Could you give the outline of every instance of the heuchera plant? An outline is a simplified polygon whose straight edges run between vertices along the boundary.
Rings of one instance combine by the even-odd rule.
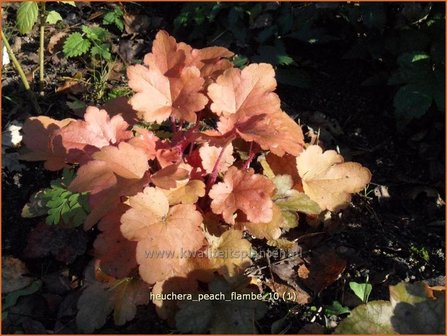
[[[229,283],[233,283],[250,264],[251,244],[247,235],[275,243],[287,231],[298,225],[298,214],[314,216],[325,210],[335,211],[349,204],[352,193],[359,192],[370,182],[370,171],[357,163],[344,161],[342,156],[331,150],[325,151],[317,145],[305,143],[301,127],[282,110],[276,88],[275,72],[270,64],[251,64],[241,70],[234,67],[230,59],[234,53],[222,47],[195,49],[184,43],[179,43],[165,32],[160,30],[153,42],[152,52],[145,56],[143,65],[128,66],[129,86],[135,93],[128,103],[122,100],[107,104],[106,108],[88,107],[83,120],[65,119],[60,121],[44,116],[30,118],[24,126],[24,141],[29,151],[22,158],[31,161],[44,160],[46,169],[56,171],[68,166],[78,165],[77,175],[67,188],[73,192],[88,192],[90,211],[84,224],[85,231],[97,225],[100,232],[94,244],[94,255],[102,272],[101,284],[87,284],[90,296],[114,287],[114,297],[108,301],[108,312],[115,308],[115,322],[123,323],[135,315],[135,306],[117,311],[116,302],[128,296],[138,297],[135,304],[145,303],[140,294],[142,286],[153,285],[153,292],[176,291],[194,292],[198,290],[198,281],[209,283],[217,273]],[[172,305],[157,301],[160,315],[167,318]],[[131,294],[123,294],[120,279],[130,279],[134,282],[124,290],[136,289]],[[97,321],[85,329],[92,330],[101,323]],[[85,308],[81,315],[89,315]]]

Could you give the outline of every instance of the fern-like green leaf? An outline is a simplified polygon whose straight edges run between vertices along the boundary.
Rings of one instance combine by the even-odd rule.
[[[38,6],[37,2],[24,2],[19,5],[17,16],[17,26],[21,34],[24,34],[32,30],[33,27],[37,20],[38,14]]]
[[[70,35],[66,40],[63,47],[63,51],[65,56],[68,57],[75,57],[80,56],[86,53],[89,49],[91,45],[90,41],[84,38],[81,33],[77,32],[71,34]]]
[[[58,225],[62,223],[65,227],[76,227],[82,225],[89,211],[88,198],[88,193],[73,193],[67,189],[67,186],[74,176],[74,172],[65,168],[62,179],[54,180],[51,183],[51,187],[44,190],[42,197],[46,207],[48,209],[46,221],[48,225]]]

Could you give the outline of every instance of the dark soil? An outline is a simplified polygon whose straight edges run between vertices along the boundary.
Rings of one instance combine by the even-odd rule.
[[[386,86],[365,87],[360,84],[377,71],[382,65],[369,62],[341,59],[349,46],[342,43],[319,45],[300,44],[294,41],[289,50],[297,61],[303,63],[312,80],[311,89],[298,89],[280,85],[277,90],[284,104],[284,109],[304,124],[316,129],[321,128],[324,145],[329,149],[339,148],[345,158],[359,162],[371,170],[374,179],[366,192],[355,196],[351,206],[327,223],[326,229],[330,234],[322,243],[332,248],[347,261],[348,265],[340,279],[320,294],[311,304],[318,309],[337,300],[350,308],[360,303],[349,291],[348,281],[368,282],[374,286],[369,300],[389,299],[388,286],[403,281],[425,280],[440,283],[438,277],[445,275],[445,222],[444,218],[445,154],[445,129],[444,116],[434,111],[402,128],[393,115],[393,88]],[[82,277],[83,270],[91,258],[88,253],[79,257],[69,266],[51,256],[37,259],[26,259],[23,255],[29,233],[42,219],[22,219],[21,211],[31,194],[45,187],[60,175],[44,170],[41,163],[21,162],[23,169],[14,171],[2,169],[2,256],[11,255],[24,260],[33,276],[43,276],[56,272],[66,271],[67,278]],[[33,295],[33,304],[18,300],[20,305],[30,304],[26,314],[9,319],[3,326],[3,333],[32,332],[77,333],[73,316],[59,319],[57,302],[67,304],[73,296],[79,295],[79,289],[72,281],[70,290],[55,293],[45,287],[43,293]],[[54,118],[72,117],[76,115],[66,104],[69,92],[55,93],[55,89],[61,85],[60,76],[73,76],[87,65],[86,59],[67,60],[47,55],[48,82],[43,96],[38,98],[43,113]],[[2,127],[15,120],[22,122],[34,112],[25,97],[22,84],[10,64],[2,69]],[[324,326],[324,316],[306,306],[280,302],[272,305],[258,327],[261,333],[270,333],[271,324],[289,313],[288,333],[296,333],[309,322],[321,322]],[[119,328],[110,321],[99,333],[171,333],[172,329],[156,315],[153,305],[140,307],[134,320]],[[143,5],[131,3],[128,9],[160,19],[159,26],[148,29],[142,48],[135,55],[135,60],[141,59],[150,47],[150,40],[159,28],[169,29],[179,7],[166,4]],[[29,74],[37,68],[35,55],[38,50],[34,38],[21,37],[21,46],[17,51],[24,64],[25,71]],[[100,2],[81,5],[75,13],[79,22],[87,21],[90,15],[108,7]],[[3,25],[6,31],[11,25],[14,9],[8,9]],[[314,124],[312,115],[321,112],[326,118],[326,122]],[[96,232],[88,232],[87,252],[91,249]],[[86,90],[77,97],[81,100],[88,96]],[[68,6],[63,10],[69,13],[75,11]],[[113,85],[126,83],[115,79]],[[113,42],[119,43],[118,33]],[[130,39],[129,35],[120,39]]]

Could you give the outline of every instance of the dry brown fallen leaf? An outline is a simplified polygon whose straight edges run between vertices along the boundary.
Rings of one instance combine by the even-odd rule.
[[[27,286],[32,283],[33,278],[29,277],[23,275],[29,272],[25,264],[20,260],[11,256],[3,256],[2,259],[2,293],[9,293],[23,288]]]

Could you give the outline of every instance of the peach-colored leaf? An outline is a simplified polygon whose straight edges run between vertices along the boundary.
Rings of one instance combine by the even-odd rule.
[[[179,203],[186,204],[192,204],[196,203],[199,197],[203,197],[205,194],[205,185],[203,181],[197,180],[192,180],[182,183],[181,183],[179,187],[166,190],[162,190],[167,197],[170,205],[181,204]]]
[[[128,139],[132,136],[131,132],[127,130],[129,126],[120,115],[116,115],[110,118],[107,112],[91,106],[87,108],[84,118],[86,120],[78,120],[71,123],[67,126],[56,132],[52,143],[60,142],[69,154],[69,158],[70,162],[79,162],[81,157],[86,154],[95,152],[96,150],[111,144],[115,144]]]
[[[114,209],[99,221],[98,227],[101,232],[97,237],[94,243],[94,256],[100,260],[100,264],[101,270],[109,275],[119,279],[122,278],[127,277],[132,270],[137,267],[136,257],[135,259],[137,242],[126,240],[120,231],[121,219],[122,214],[130,208],[126,204],[121,204]]]
[[[301,127],[292,120],[285,112],[279,110],[273,113],[257,115],[245,120],[240,120],[236,125],[237,132],[242,138],[248,142],[253,141],[257,143],[265,150],[269,150],[274,154],[278,156],[282,156],[286,153],[296,156],[303,150],[304,142],[304,138]]]
[[[141,149],[145,152],[147,160],[151,160],[155,159],[156,155],[156,145],[159,138],[152,132],[146,129],[142,128],[134,128],[137,135],[127,142],[135,147]]]
[[[273,183],[266,177],[258,174],[254,174],[254,170],[250,169],[246,171],[239,170],[234,166],[229,168],[224,177],[224,181],[214,185],[208,194],[212,200],[211,205],[212,211],[217,214],[221,214],[226,222],[233,225],[235,221],[234,215],[237,210],[242,210],[246,215],[248,220],[252,222],[268,222],[272,220],[272,202],[271,197],[275,188]]]
[[[161,191],[154,188],[148,187],[141,193],[129,198],[131,208],[121,218],[121,231],[126,238],[138,241],[136,257],[141,277],[148,283],[153,283],[164,280],[174,275],[181,273],[182,267],[187,261],[185,253],[189,256],[200,248],[204,242],[204,235],[200,228],[202,217],[193,205],[180,204],[169,208],[167,197]]]
[[[91,211],[87,217],[84,224],[84,229],[87,230],[94,226],[98,221],[112,211],[121,204],[122,197],[134,195],[142,190],[143,186],[149,182],[146,176],[142,179],[125,179],[118,176],[116,184],[110,187],[94,193],[91,193],[89,199],[89,203]],[[83,192],[87,190],[79,190]]]
[[[149,168],[147,158],[144,151],[127,143],[123,142],[116,147],[114,146],[108,146],[93,154],[94,159],[106,162],[107,164],[114,173],[128,179],[133,179],[142,178],[144,174]]]
[[[129,85],[136,93],[129,101],[133,108],[139,112],[141,117],[146,121],[160,123],[172,116],[178,119],[194,122],[196,121],[196,113],[204,108],[208,100],[205,95],[200,92],[204,83],[204,79],[200,77],[200,71],[195,67],[186,67],[181,72],[179,78],[169,78],[164,75],[157,69],[147,68],[141,65],[136,65],[128,68]]]
[[[169,208],[169,203],[167,198],[161,190],[156,188],[148,187],[142,192],[129,198],[130,209],[124,213],[121,219],[122,223],[121,227],[121,231],[127,239],[135,241],[140,241],[147,238],[153,225],[159,223],[168,214]]]
[[[276,86],[275,74],[272,65],[263,63],[259,64],[252,64],[241,70],[235,68],[227,69],[222,75],[217,78],[216,82],[208,86],[208,96],[212,99],[211,110],[219,116],[223,115],[227,116],[238,113],[240,117],[245,116],[249,116],[262,113],[271,113],[279,109],[280,103],[279,97],[273,92]]]
[[[152,49],[152,53],[147,54],[144,59],[144,64],[151,68],[156,68],[164,75],[171,77],[177,76],[185,62],[185,51],[178,47],[178,45],[174,37],[170,36],[166,31],[161,30],[157,34],[153,42]]]
[[[328,150],[323,153],[323,149],[316,145],[312,145],[299,155],[296,160],[298,172],[302,180],[304,192],[323,209],[327,209],[333,211],[346,207],[350,202],[352,193],[360,192],[371,181],[371,172],[360,164],[352,162],[344,162],[343,157],[333,150]]]
[[[211,240],[211,244],[208,249],[208,255],[212,265],[216,268],[221,275],[228,279],[242,273],[246,267],[247,267],[252,263],[250,258],[252,249],[249,241],[242,238],[243,232],[239,230],[230,229],[217,238],[216,237],[208,238]]]
[[[201,161],[202,159],[202,166],[208,174],[211,174],[219,156],[222,150],[222,147],[211,146],[206,142],[199,150]],[[233,156],[233,147],[231,143],[226,146],[218,164],[218,172],[223,173],[227,171],[230,166],[234,163],[235,159]]]
[[[117,178],[107,162],[93,160],[81,166],[78,170],[75,179],[71,182],[69,186],[69,190],[76,192],[87,192],[96,193],[102,190],[109,188],[117,183]]]
[[[61,169],[65,167],[66,150],[62,146],[56,147],[51,145],[51,139],[56,132],[70,123],[76,121],[73,119],[65,119],[61,121],[50,118],[46,116],[40,116],[38,117],[32,117],[26,120],[23,127],[23,132],[24,134],[23,141],[29,152],[22,154],[20,158],[27,161],[45,161],[45,168],[52,171]]]
[[[151,182],[157,186],[163,189],[168,189],[177,188],[181,182],[189,177],[190,169],[189,165],[183,164],[172,164],[161,169],[155,173],[151,177]]]
[[[272,221],[265,223],[260,223],[244,222],[243,224],[249,232],[249,233],[257,238],[261,239],[265,239],[269,241],[278,239],[281,235],[281,227],[283,226],[284,220],[280,208],[273,203],[273,210]]]
[[[180,42],[177,47],[185,52],[186,59],[185,63],[189,66],[196,66],[200,71],[202,77],[206,79],[207,82],[214,80],[226,70],[233,67],[232,63],[229,60],[225,59],[234,55],[234,53],[223,47],[209,47],[201,49],[192,49],[190,46]]]
[[[149,69],[142,65],[136,65],[134,66],[129,66],[127,70],[127,75],[129,80],[128,84],[136,93],[129,101],[129,102],[134,110],[138,111],[139,117],[148,122],[155,122],[160,123],[169,118],[171,112],[172,100],[170,90],[170,85],[168,77],[164,76],[158,69]]]

